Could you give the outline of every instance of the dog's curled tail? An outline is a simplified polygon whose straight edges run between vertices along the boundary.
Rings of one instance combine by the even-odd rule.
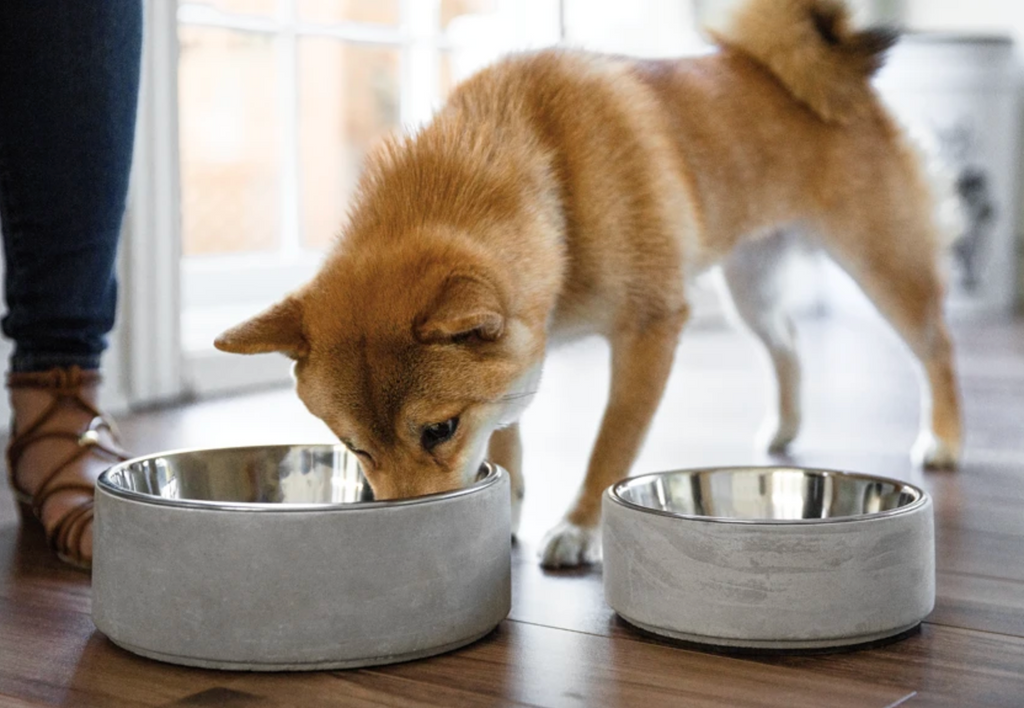
[[[886,50],[894,44],[898,36],[894,30],[879,28],[857,31],[852,26],[850,12],[841,0],[747,0],[724,28],[709,27],[708,31],[719,45],[743,52],[769,69],[795,97],[828,122],[847,123],[870,109],[876,103],[869,82],[871,76],[882,66]]]

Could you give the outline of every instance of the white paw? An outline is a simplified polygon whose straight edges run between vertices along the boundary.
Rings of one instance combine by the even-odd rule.
[[[959,450],[957,446],[952,445],[937,437],[929,431],[922,432],[914,446],[912,454],[915,461],[928,469],[955,469],[959,462]]]
[[[564,520],[549,532],[542,541],[540,551],[541,565],[546,568],[566,568],[597,563],[601,561],[601,540],[599,527],[582,527]]]

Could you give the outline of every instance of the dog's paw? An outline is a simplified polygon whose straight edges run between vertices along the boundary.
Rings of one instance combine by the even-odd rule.
[[[766,449],[769,454],[781,454],[786,452],[798,433],[800,425],[798,420],[781,420],[770,418],[764,422],[759,431],[757,437],[758,444],[761,449]]]
[[[772,436],[768,438],[767,451],[771,454],[780,454],[785,453],[796,436],[796,431],[788,431],[780,429]]]
[[[920,436],[914,446],[912,455],[915,461],[927,469],[939,470],[944,469],[948,470],[957,468],[960,456],[958,446],[952,445],[937,437],[929,431],[925,431]]]
[[[597,563],[601,561],[601,540],[599,527],[583,527],[564,520],[546,535],[541,544],[540,553],[541,565],[546,568],[568,568]]]

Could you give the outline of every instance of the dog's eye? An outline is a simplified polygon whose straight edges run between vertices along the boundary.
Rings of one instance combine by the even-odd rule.
[[[438,445],[451,439],[455,433],[457,429],[459,421],[459,417],[454,417],[446,421],[430,425],[424,428],[421,437],[421,443],[424,449],[429,451]]]
[[[363,450],[356,447],[350,440],[346,439],[340,439],[341,442],[353,453],[358,456],[365,457],[372,460],[372,456],[367,452]]]

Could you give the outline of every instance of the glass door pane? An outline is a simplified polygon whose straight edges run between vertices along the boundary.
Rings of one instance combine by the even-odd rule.
[[[497,8],[497,0],[440,0],[440,17],[442,29],[447,30],[451,22],[464,15],[487,14],[495,12]]]
[[[298,0],[299,18],[303,21],[335,24],[345,22],[359,22],[398,25],[400,17],[399,0]],[[414,0],[420,2],[430,0]]]
[[[180,5],[187,5],[205,6],[220,11],[237,14],[270,15],[276,13],[278,0],[179,0]]]
[[[401,54],[399,49],[350,44],[330,39],[309,37],[300,39],[298,69],[300,111],[299,124],[302,236],[303,246],[319,250],[329,245],[338,233],[369,149],[374,143],[399,127]]]
[[[180,28],[179,91],[179,139],[180,143],[183,255],[188,256],[266,251],[278,248],[281,201],[280,179],[281,167],[279,98],[273,38],[267,35],[214,28],[184,26]]]

